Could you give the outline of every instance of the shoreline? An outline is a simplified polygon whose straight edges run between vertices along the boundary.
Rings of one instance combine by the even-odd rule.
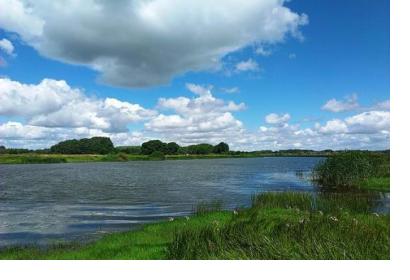
[[[153,158],[147,155],[142,155],[124,154],[121,153],[117,154],[110,154],[106,155],[92,154],[4,154],[0,155],[0,164],[41,164],[64,163],[76,163],[99,162],[116,162],[139,161],[152,161],[175,160],[213,159],[224,159],[247,158],[252,158],[295,157],[327,157],[330,155],[292,155],[284,154],[280,155],[270,154],[242,155],[222,155],[218,154],[200,155],[165,155],[164,159]]]

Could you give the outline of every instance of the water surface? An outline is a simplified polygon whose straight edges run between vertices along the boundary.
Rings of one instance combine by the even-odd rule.
[[[107,232],[129,229],[142,224],[172,217],[192,214],[193,207],[203,201],[221,201],[226,208],[231,208],[249,205],[251,195],[259,192],[270,191],[316,191],[308,178],[310,171],[321,158],[311,158],[283,157],[275,158],[185,160],[112,163],[39,164],[21,165],[0,165],[0,246],[31,243],[44,244],[57,241],[88,240]]]

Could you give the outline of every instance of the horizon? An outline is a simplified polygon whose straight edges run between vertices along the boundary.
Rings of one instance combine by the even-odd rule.
[[[389,1],[298,1],[221,1],[196,3],[186,0],[171,5],[165,1],[89,2],[67,1],[64,9],[60,4],[42,0],[0,0],[0,6],[13,5],[13,9],[0,9],[0,144],[10,148],[42,149],[64,140],[101,136],[110,137],[116,146],[138,146],[152,138],[185,146],[203,143],[216,144],[224,141],[234,150],[244,151],[301,149],[308,150],[390,150],[390,144],[390,44]],[[105,24],[106,18],[112,18],[112,24]]]

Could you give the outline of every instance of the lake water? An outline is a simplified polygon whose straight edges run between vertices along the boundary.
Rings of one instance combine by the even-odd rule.
[[[278,157],[274,158],[224,159],[159,161],[111,163],[44,164],[20,165],[0,165],[0,246],[35,243],[41,245],[56,241],[89,240],[108,232],[126,230],[142,224],[172,217],[189,215],[198,203],[209,201],[221,201],[226,209],[249,205],[251,196],[256,193],[267,191],[316,191],[308,178],[312,169],[321,158]]]

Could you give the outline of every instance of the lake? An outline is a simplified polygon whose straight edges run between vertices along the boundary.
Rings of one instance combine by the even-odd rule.
[[[105,233],[130,229],[142,224],[168,218],[192,214],[194,208],[199,202],[221,201],[226,209],[249,205],[252,194],[267,191],[316,191],[316,187],[308,180],[312,168],[322,159],[311,157],[277,157],[272,158],[211,159],[203,160],[181,160],[102,163],[0,165],[0,246],[23,244],[34,244],[43,245],[58,241],[87,241],[98,237]]]

